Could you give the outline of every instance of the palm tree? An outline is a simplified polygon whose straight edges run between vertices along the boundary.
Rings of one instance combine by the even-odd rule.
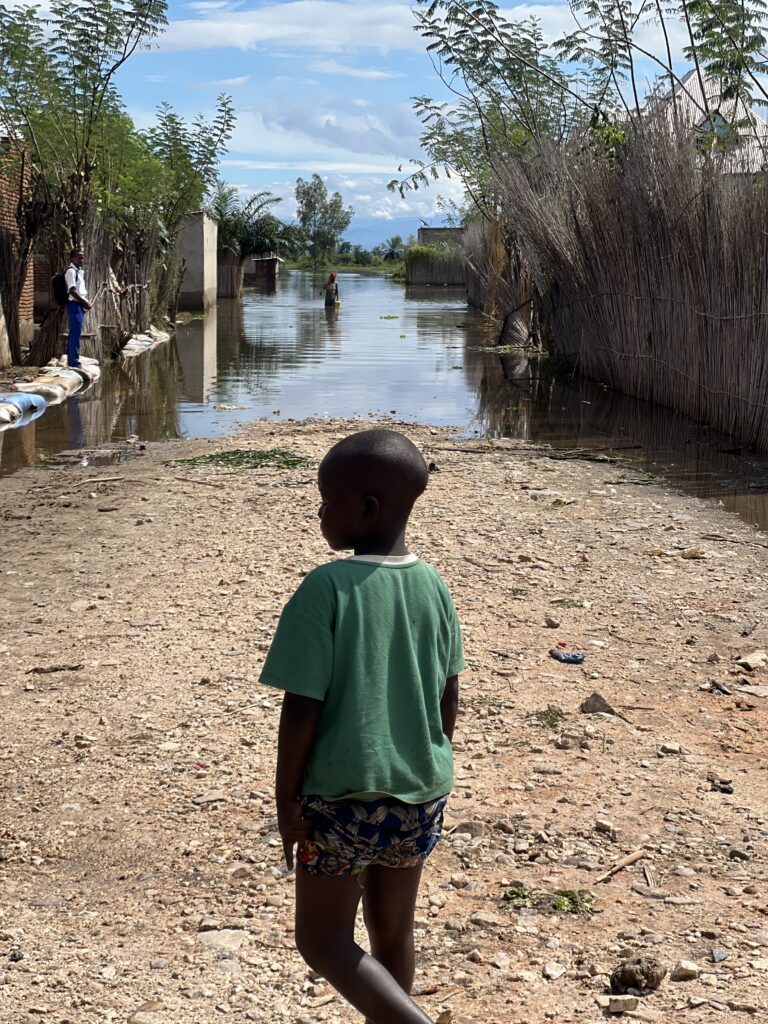
[[[237,187],[218,181],[206,207],[206,213],[218,220],[218,297],[238,297],[242,288],[245,261],[250,257],[265,250],[273,248],[279,233],[279,223],[267,208],[282,200],[267,191],[256,192],[244,203],[240,198]]]
[[[394,235],[383,242],[383,250],[384,248],[383,259],[386,261],[394,262],[402,258],[404,245],[402,237],[398,235]]]

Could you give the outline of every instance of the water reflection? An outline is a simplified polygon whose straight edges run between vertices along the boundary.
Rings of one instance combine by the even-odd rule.
[[[266,416],[301,419],[311,415],[344,416],[394,414],[401,418],[457,426],[471,434],[513,437],[571,447],[620,447],[623,455],[695,493],[718,497],[750,522],[768,526],[768,459],[734,451],[734,442],[667,411],[606,391],[592,382],[556,377],[547,359],[491,349],[480,316],[468,310],[462,292],[443,288],[407,288],[385,277],[345,274],[340,277],[340,307],[325,309],[321,293],[322,279],[306,273],[288,272],[271,285],[265,282],[246,290],[242,301],[224,300],[204,316],[180,325],[174,340],[139,358],[104,366],[101,381],[23,428],[0,433],[0,476],[25,466],[43,465],[59,453],[70,452],[69,461],[93,458],[93,450],[136,434],[141,440],[160,440],[182,436],[222,437],[235,431],[239,423]],[[619,474],[621,468],[607,467],[607,477]]]

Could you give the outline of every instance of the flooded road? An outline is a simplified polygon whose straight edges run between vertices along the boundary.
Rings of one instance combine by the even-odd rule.
[[[614,393],[586,380],[556,377],[547,361],[490,351],[480,316],[467,309],[463,294],[447,289],[408,289],[386,277],[345,274],[340,277],[341,307],[325,311],[317,284],[307,272],[287,272],[274,291],[247,289],[242,300],[222,302],[205,316],[180,326],[173,341],[122,365],[105,365],[101,382],[24,428],[0,433],[0,477],[23,467],[68,463],[86,465],[115,459],[108,445],[133,437],[146,442],[179,437],[218,437],[231,435],[240,423],[263,417],[302,419],[309,416],[395,416],[401,419],[458,427],[469,435],[512,436],[568,448],[613,449],[616,455],[695,494],[718,499],[751,524],[768,529],[768,459],[739,449],[738,443],[682,417]],[[606,479],[618,479],[622,464],[607,467]]]

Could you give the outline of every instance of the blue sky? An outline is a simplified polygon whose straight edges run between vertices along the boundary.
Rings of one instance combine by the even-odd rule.
[[[135,55],[121,73],[119,85],[132,115],[141,128],[151,123],[157,103],[166,99],[181,113],[190,117],[199,111],[211,114],[216,95],[223,90],[232,95],[239,121],[229,152],[222,165],[222,177],[245,190],[268,188],[287,199],[275,210],[285,218],[294,215],[292,198],[296,177],[320,173],[332,190],[339,189],[360,217],[381,219],[384,239],[389,219],[410,216],[436,219],[437,194],[460,198],[458,186],[451,182],[404,200],[385,189],[399,165],[419,155],[419,126],[411,110],[411,95],[435,93],[439,87],[420,36],[414,31],[410,3],[337,0],[173,0],[169,10],[169,29],[150,51]]]
[[[275,211],[286,220],[294,215],[293,191],[296,178],[316,171],[356,209],[356,222],[381,223],[381,239],[392,233],[387,224],[405,217],[439,223],[438,196],[462,200],[458,181],[442,181],[432,188],[403,198],[386,190],[386,183],[397,174],[398,166],[419,155],[419,125],[411,109],[412,95],[441,96],[441,88],[420,35],[414,31],[412,0],[170,0],[168,29],[149,51],[134,55],[120,74],[119,85],[138,127],[148,127],[162,99],[191,119],[198,111],[211,115],[217,92],[230,92],[238,112],[238,126],[221,170],[222,177],[247,192],[267,188],[285,199]],[[566,2],[500,5],[507,17],[516,20],[536,16],[546,37],[554,39],[575,26]],[[649,26],[640,28],[640,41],[651,49],[659,45],[658,30]],[[678,26],[672,26],[672,48],[679,52],[682,44]]]
[[[338,189],[360,218],[382,222],[382,240],[392,219],[411,217],[439,223],[438,195],[460,201],[462,192],[457,181],[447,181],[404,199],[385,189],[400,165],[419,155],[419,125],[411,110],[412,95],[439,96],[441,89],[420,35],[415,30],[410,0],[170,0],[168,30],[150,51],[134,56],[121,74],[120,86],[138,126],[149,126],[159,101],[168,100],[181,114],[211,113],[217,92],[230,92],[238,112],[238,125],[221,176],[246,192],[267,187],[286,200],[275,210],[286,220],[294,215],[293,193],[296,177],[320,173],[332,191]],[[536,16],[546,37],[554,38],[575,27],[566,3],[501,5],[506,15],[516,20]]]

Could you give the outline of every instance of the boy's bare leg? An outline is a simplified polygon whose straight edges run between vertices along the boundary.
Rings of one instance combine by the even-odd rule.
[[[409,868],[391,868],[380,866],[373,866],[367,869],[363,877],[363,904],[366,926],[370,938],[372,955],[388,970],[406,992],[410,993],[413,983],[415,971],[415,958],[413,928],[416,902],[423,864]]]
[[[296,942],[298,950],[309,965],[332,984],[371,1024],[434,1024],[431,1020],[412,1000],[387,969],[373,957],[368,955],[354,940],[355,917],[362,893],[358,878],[328,878],[315,876],[298,868],[296,883]]]

